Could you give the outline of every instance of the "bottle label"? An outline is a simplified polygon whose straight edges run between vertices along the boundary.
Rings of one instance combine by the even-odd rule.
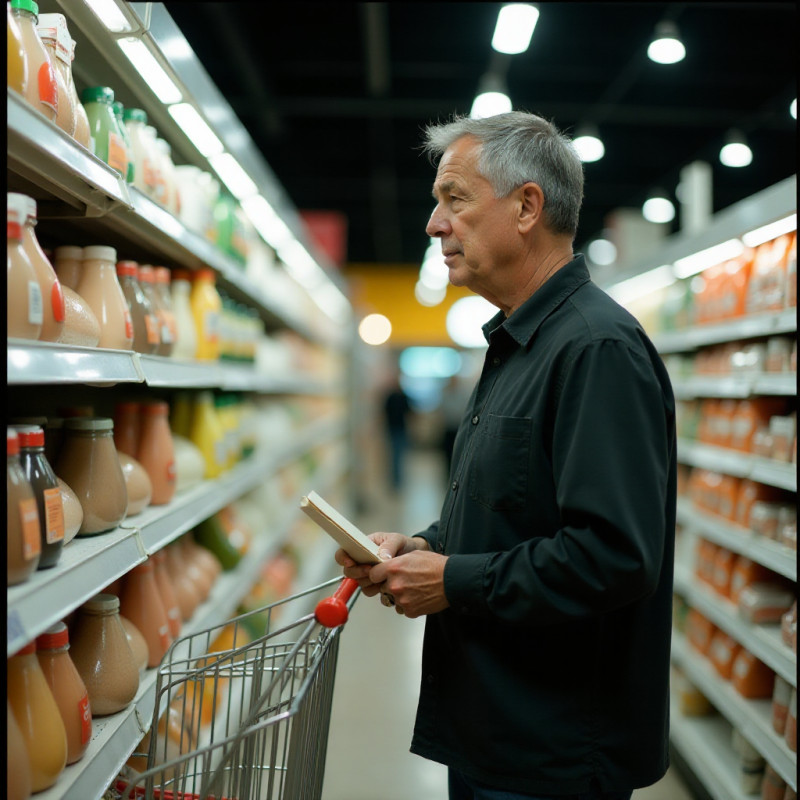
[[[62,289],[60,281],[56,279],[52,286],[51,293],[51,302],[54,320],[60,323],[65,320],[65,303]]]
[[[28,498],[19,501],[19,510],[22,530],[23,556],[26,561],[31,560],[41,554],[41,543],[39,519],[36,501],[35,498]]]
[[[43,301],[41,288],[38,282],[34,281],[28,281],[28,319],[30,324],[37,325],[41,325],[44,319],[43,308]]]
[[[219,336],[219,314],[215,311],[207,311],[204,316],[204,328],[205,336],[208,342],[213,344],[218,342]]]
[[[150,159],[145,157],[142,161],[142,169],[144,182],[148,193],[151,197],[155,192],[158,181],[158,177],[154,169]]]
[[[171,485],[175,483],[176,479],[176,472],[175,461],[171,459],[166,466],[167,482]]]
[[[83,746],[87,744],[91,736],[92,730],[92,718],[88,693],[81,698],[78,704],[80,718],[81,720],[81,745]]]
[[[147,342],[152,345],[153,344],[157,345],[160,341],[160,337],[158,321],[155,315],[147,314],[145,317],[145,325],[147,333]]]
[[[58,91],[55,73],[51,63],[48,61],[43,61],[38,72],[38,86],[40,102],[57,113],[58,109]]]
[[[64,518],[63,503],[59,488],[54,488],[46,489],[43,493],[44,497],[46,537],[47,544],[52,544],[63,540],[64,536]]]
[[[119,135],[109,131],[108,140],[108,165],[120,172],[123,177],[126,177],[127,171],[127,152],[123,141]]]
[[[127,308],[124,313],[125,337],[132,341],[134,337],[134,330],[132,318],[130,312]]]
[[[170,326],[167,312],[160,310],[158,313],[158,317],[160,322],[161,340],[163,344],[172,344],[174,340]]]

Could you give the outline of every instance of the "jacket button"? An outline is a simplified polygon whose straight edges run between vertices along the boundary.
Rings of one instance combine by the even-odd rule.
[[[480,416],[476,415],[472,417],[471,422],[473,425],[477,425],[479,421],[479,417]]]
[[[458,485],[458,481],[453,481],[451,485],[451,488],[453,492],[457,491]]]
[[[492,364],[495,366],[496,366],[500,365],[501,361],[502,360],[498,357],[494,357],[492,360]]]

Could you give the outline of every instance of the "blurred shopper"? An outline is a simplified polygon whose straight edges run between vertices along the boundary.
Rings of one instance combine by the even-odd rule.
[[[399,375],[396,374],[389,390],[384,399],[384,412],[389,452],[389,474],[391,489],[398,490],[403,487],[405,462],[408,448],[408,418],[411,408],[409,399],[399,383]]]
[[[386,559],[376,567],[358,566],[340,550],[335,557],[370,597],[381,593],[382,602],[411,617],[427,614],[420,697],[411,752],[448,765],[451,800],[566,798],[618,800],[662,777],[668,766],[668,690],[676,488],[674,398],[663,363],[637,321],[592,283],[583,257],[572,253],[583,189],[582,165],[568,139],[546,120],[519,111],[478,120],[462,118],[426,130],[426,152],[439,159],[428,235],[440,238],[451,282],[478,293],[501,309],[483,328],[488,344],[484,365],[456,438],[450,482],[438,521],[411,537],[398,533],[373,533]]]

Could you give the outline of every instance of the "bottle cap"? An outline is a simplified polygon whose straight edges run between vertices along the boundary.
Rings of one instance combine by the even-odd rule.
[[[96,87],[87,87],[82,91],[80,100],[84,104],[94,102],[106,103],[110,105],[114,102],[114,93],[113,88],[102,86]]]
[[[18,651],[14,654],[18,656],[21,655],[25,655],[34,654],[36,651],[36,641],[34,640],[24,646]]]
[[[42,428],[37,426],[23,426],[17,428],[18,432],[19,444],[21,448],[32,447],[44,447],[44,432]]]
[[[116,271],[118,276],[130,276],[136,278],[138,273],[138,263],[134,261],[121,261],[116,263]]]
[[[19,9],[31,12],[38,17],[38,4],[32,0],[11,0],[11,9]]]
[[[154,268],[155,282],[160,284],[169,285],[171,281],[171,275],[170,270],[166,267],[160,266]]]
[[[113,430],[113,419],[109,418],[93,417],[73,417],[65,419],[64,424],[64,428],[68,430],[91,431]]]
[[[82,260],[84,247],[74,246],[70,246],[60,246],[55,248],[54,253],[54,260]]]
[[[135,108],[123,108],[123,120],[126,121],[130,120],[142,122],[146,124],[147,122],[147,114],[143,109]]]
[[[104,593],[99,593],[84,603],[81,609],[87,613],[105,613],[118,611],[120,604],[119,598],[115,595]]]
[[[122,117],[123,112],[124,108],[123,104],[119,101],[114,101],[112,104],[112,109],[117,116]]]
[[[168,415],[169,411],[169,406],[167,402],[163,401],[155,401],[151,402],[148,402],[141,405],[141,414],[149,416]]]
[[[124,401],[116,404],[115,409],[115,416],[119,416],[129,414],[138,415],[140,406],[139,402],[129,401]]]
[[[213,270],[209,268],[202,268],[197,270],[194,274],[194,280],[215,280],[215,274]]]
[[[172,272],[172,281],[183,281],[190,282],[192,275],[191,271],[186,269],[173,269]]]
[[[138,273],[139,281],[147,283],[155,283],[155,277],[153,267],[149,265],[143,265],[139,267]]]
[[[63,622],[59,622],[48,629],[43,633],[37,637],[35,643],[38,650],[56,649],[69,644],[69,632],[67,627]]]
[[[31,197],[24,194],[13,192],[9,192],[7,195],[8,208],[14,207],[17,211],[20,224],[23,224],[30,219],[36,220],[37,214],[37,205],[35,200]]]
[[[7,430],[7,456],[18,455],[19,453],[19,442],[17,433],[15,429],[8,427]]]
[[[83,260],[101,260],[110,262],[114,265],[117,261],[117,252],[115,248],[108,246],[96,245],[83,248]]]

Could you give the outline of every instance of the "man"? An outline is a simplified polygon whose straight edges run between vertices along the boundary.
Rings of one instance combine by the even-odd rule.
[[[481,120],[459,119],[427,129],[427,153],[440,158],[432,193],[436,202],[426,233],[440,239],[451,282],[480,294],[501,309],[483,328],[488,344],[483,370],[468,404],[455,443],[449,489],[438,521],[414,536],[380,532],[372,535],[386,560],[372,567],[357,565],[340,550],[335,558],[365,591],[410,617],[427,614],[420,697],[411,751],[449,766],[450,800],[488,800],[492,798],[628,798],[633,789],[658,781],[668,766],[668,686],[676,485],[674,400],[665,367],[637,321],[592,283],[582,256],[571,253],[583,191],[582,166],[569,141],[550,123],[529,113],[513,112]]]

